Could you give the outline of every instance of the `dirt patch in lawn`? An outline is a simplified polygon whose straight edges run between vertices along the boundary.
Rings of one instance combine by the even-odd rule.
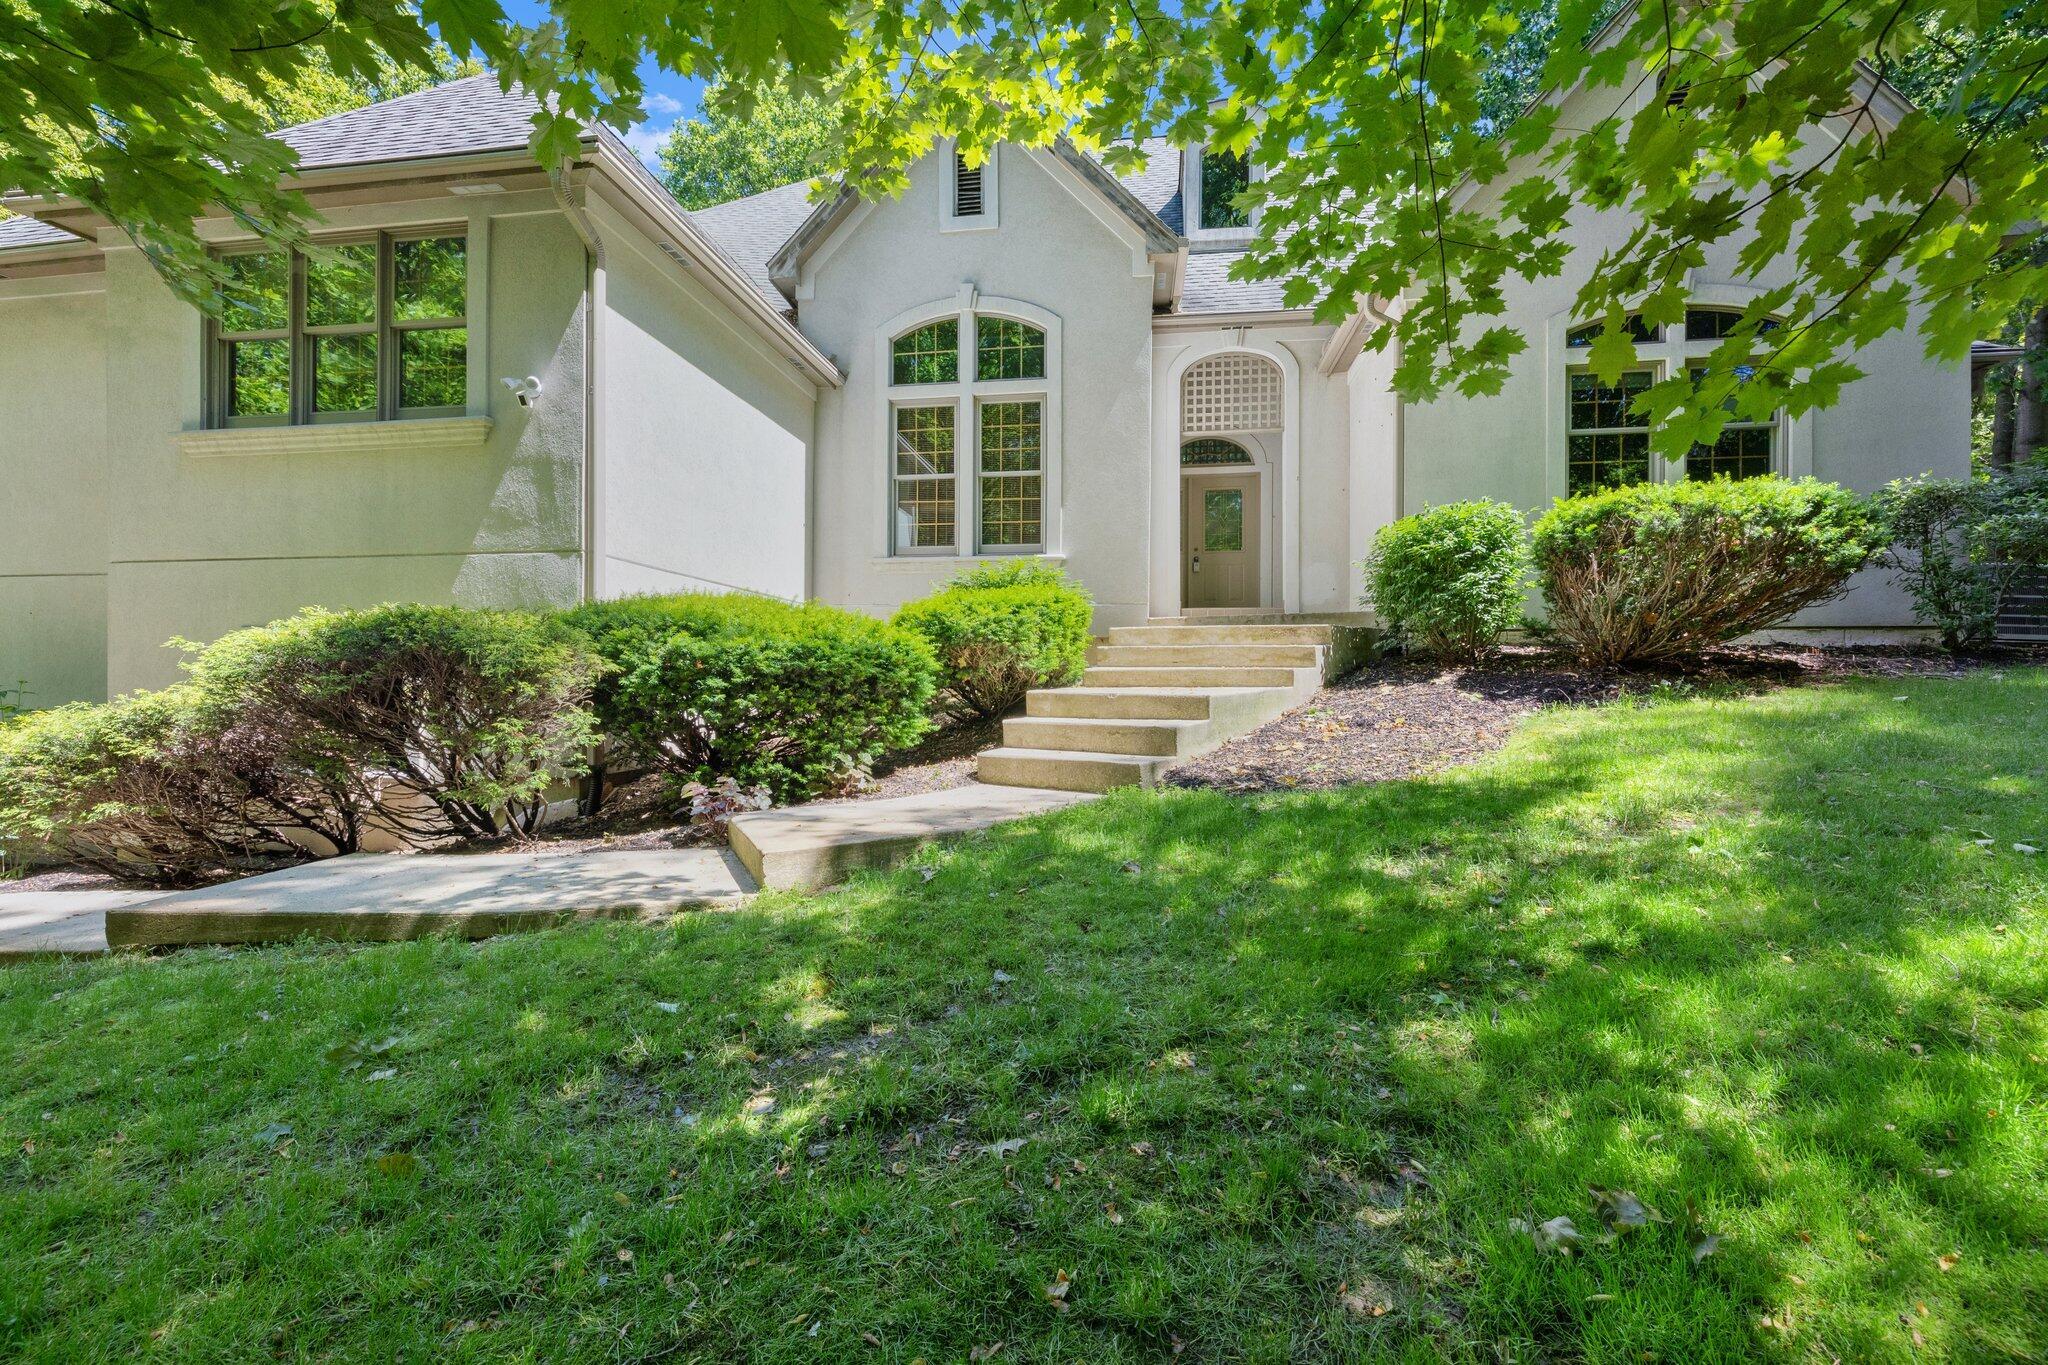
[[[1622,696],[1668,690],[1761,690],[1854,677],[1959,677],[1977,669],[2048,663],[2048,650],[2018,650],[1968,659],[1908,648],[1824,648],[1808,646],[1765,646],[1717,651],[1685,671],[1643,672],[1580,669],[1556,654],[1532,647],[1511,647],[1483,667],[1457,667],[1400,659],[1373,664],[1326,688],[1307,704],[1166,774],[1169,785],[1239,792],[1319,788],[1404,778],[1477,758],[1503,745],[1523,717],[1547,705],[1599,705]]]

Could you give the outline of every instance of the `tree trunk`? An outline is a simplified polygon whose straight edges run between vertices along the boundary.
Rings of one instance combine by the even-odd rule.
[[[2026,328],[2024,342],[2027,353],[2019,368],[2013,447],[2014,460],[2022,461],[2032,458],[2042,444],[2048,441],[2048,307],[2042,307],[2031,316]]]
[[[2002,470],[2014,465],[2016,414],[2015,389],[2012,376],[1999,374],[1992,379],[1993,397],[1993,415],[1989,457],[1991,467]]]

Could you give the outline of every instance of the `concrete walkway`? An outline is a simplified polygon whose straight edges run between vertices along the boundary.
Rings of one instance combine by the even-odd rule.
[[[729,825],[732,849],[759,885],[769,889],[815,890],[838,883],[859,869],[891,867],[934,839],[970,832],[1096,798],[1091,793],[975,783],[935,792],[871,800],[817,803],[736,816]]]
[[[0,891],[0,959],[66,954],[95,955],[108,951],[104,920],[108,911],[157,899],[164,894],[156,890]]]

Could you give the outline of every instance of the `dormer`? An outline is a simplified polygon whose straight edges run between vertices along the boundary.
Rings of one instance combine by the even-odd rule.
[[[1247,155],[1203,146],[1184,149],[1181,160],[1181,192],[1184,234],[1194,249],[1240,247],[1250,243],[1256,225],[1251,215],[1235,201],[1261,175]]]

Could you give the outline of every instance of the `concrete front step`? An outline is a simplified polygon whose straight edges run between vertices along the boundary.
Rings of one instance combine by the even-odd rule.
[[[1156,756],[1035,749],[1004,745],[980,753],[976,771],[982,783],[1098,794],[1124,785],[1153,786],[1175,759]]]
[[[1110,645],[1219,645],[1252,644],[1329,645],[1334,637],[1333,628],[1327,625],[1306,623],[1290,624],[1214,624],[1190,623],[1110,628],[1105,641]]]
[[[730,848],[759,886],[770,889],[817,890],[844,880],[856,870],[893,866],[933,839],[970,832],[1087,800],[1089,788],[1048,789],[1027,784],[995,785],[972,784],[928,793],[874,800],[818,803],[736,816],[729,825]]]
[[[1323,660],[1323,647],[1316,645],[1284,644],[1185,644],[1135,645],[1106,644],[1091,647],[1089,663],[1115,667],[1225,666],[1321,668]]]
[[[1084,671],[1080,685],[1085,688],[1113,689],[1279,687],[1314,686],[1320,679],[1316,670],[1279,667],[1132,666],[1091,666]]]
[[[1003,721],[1003,740],[1006,747],[1089,753],[1107,753],[1187,758],[1204,748],[1218,727],[1212,721],[1184,719],[1035,717],[1025,716]]]
[[[1274,686],[1288,686],[1284,681],[1259,686],[1181,687],[1079,686],[1032,690],[1026,697],[1026,715],[1033,717],[1143,718],[1190,720],[1209,720],[1231,717],[1241,708],[1256,706],[1261,694]]]

